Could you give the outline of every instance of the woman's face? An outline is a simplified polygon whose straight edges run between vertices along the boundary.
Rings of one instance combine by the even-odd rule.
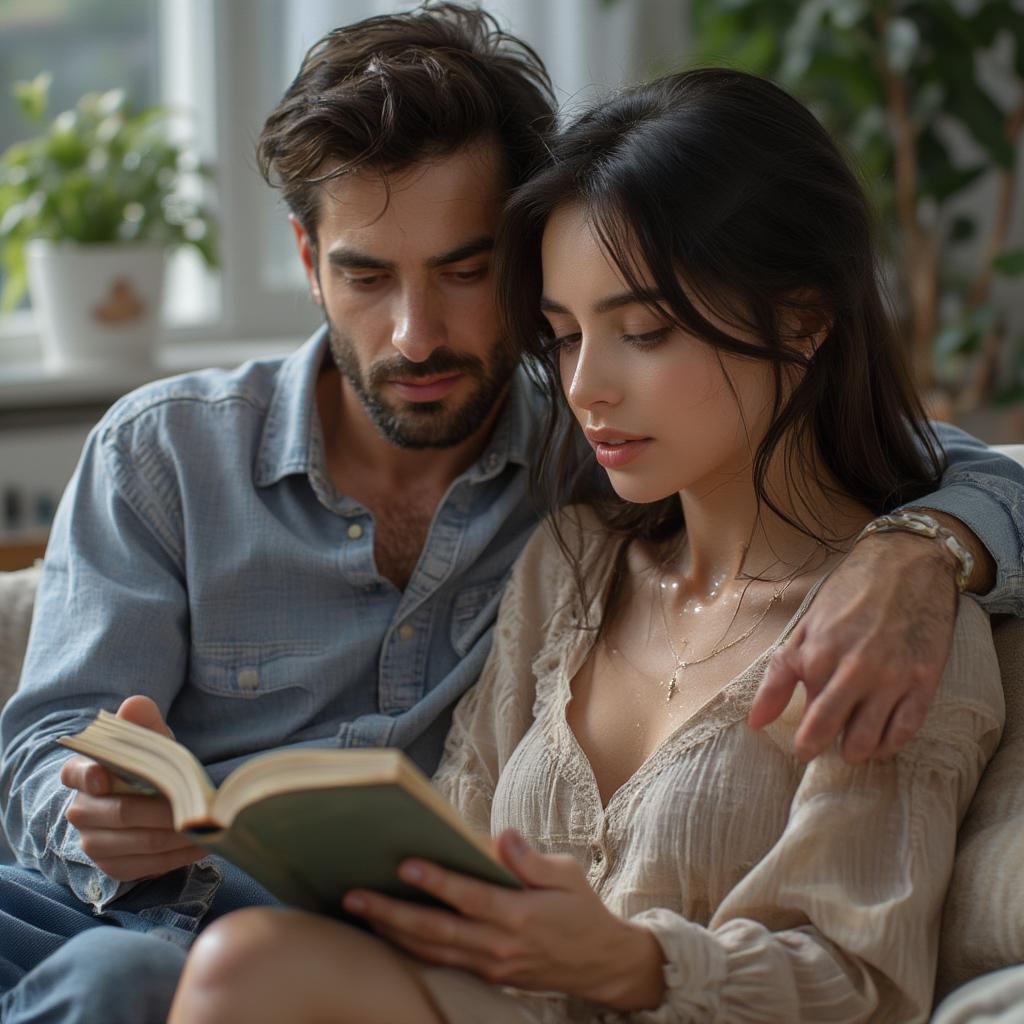
[[[750,479],[752,456],[768,426],[772,394],[771,365],[766,361],[742,358],[716,349],[676,326],[631,291],[579,206],[559,207],[548,221],[542,240],[543,286],[542,307],[558,345],[563,390],[572,411],[621,498],[638,503],[654,502],[674,492],[688,492],[697,498],[730,481]],[[722,323],[698,304],[705,317],[738,338],[755,340]]]

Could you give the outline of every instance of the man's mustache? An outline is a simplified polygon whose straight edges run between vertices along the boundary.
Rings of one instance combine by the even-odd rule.
[[[382,385],[393,379],[406,380],[436,376],[445,373],[462,372],[472,376],[482,377],[485,372],[484,364],[479,358],[465,354],[459,354],[443,347],[433,351],[427,359],[421,362],[413,362],[401,356],[375,364],[370,370],[368,376],[370,385]]]

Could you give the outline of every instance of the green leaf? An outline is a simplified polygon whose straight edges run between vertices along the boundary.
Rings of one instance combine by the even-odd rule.
[[[936,361],[943,361],[955,355],[962,354],[972,354],[980,345],[980,337],[968,324],[960,323],[945,328],[938,333],[933,343],[933,355]]]
[[[970,355],[980,350],[985,337],[995,324],[998,312],[994,305],[988,304],[978,308],[962,321],[948,326],[939,332],[935,339],[933,350],[935,359],[940,362],[956,355]]]
[[[982,46],[992,46],[1000,32],[1008,31],[1019,40],[1020,39],[1022,14],[1020,10],[1014,10],[1013,0],[985,0],[976,11],[972,12],[970,16],[975,37]]]
[[[997,271],[1008,276],[1019,276],[1024,275],[1024,248],[1008,251],[1003,253],[993,261],[993,268]]]
[[[900,75],[905,75],[912,65],[920,44],[920,32],[915,22],[906,17],[894,17],[887,23],[884,44],[887,62],[891,69]]]
[[[23,245],[15,241],[7,240],[0,251],[0,255],[5,271],[4,286],[0,298],[0,314],[10,313],[19,305],[27,290],[27,271],[25,266]]]
[[[974,80],[967,82],[962,80],[957,83],[957,88],[950,93],[946,112],[956,116],[999,166],[1007,169],[1012,168],[1015,160],[1015,152],[1006,134],[1004,113]]]
[[[18,81],[14,83],[12,91],[15,99],[22,112],[32,121],[41,121],[47,110],[49,91],[53,76],[47,72],[42,72],[30,81]]]
[[[960,242],[973,238],[976,232],[976,225],[973,219],[965,215],[958,215],[954,219],[949,232],[949,238],[951,242]]]
[[[866,0],[830,0],[829,7],[832,20],[837,28],[845,30],[854,28],[864,17],[870,13]]]
[[[955,194],[971,184],[989,168],[984,164],[979,164],[968,167],[956,167],[952,162],[944,144],[933,131],[928,130],[921,134],[918,144],[919,197],[929,196],[943,204]]]

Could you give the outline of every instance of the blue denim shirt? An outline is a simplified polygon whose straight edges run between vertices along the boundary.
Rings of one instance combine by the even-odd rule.
[[[0,722],[3,757],[0,775],[5,830],[21,862],[66,885],[99,911],[132,888],[104,876],[81,850],[78,833],[64,818],[73,794],[59,783],[59,766],[69,755],[53,741],[84,726],[101,707],[113,711],[128,693],[147,693],[157,702],[178,739],[197,754],[216,783],[251,754],[289,746],[399,746],[430,772],[440,755],[453,704],[482,671],[503,582],[536,521],[525,470],[544,400],[520,370],[482,456],[451,485],[435,514],[424,550],[404,592],[375,570],[373,519],[363,506],[334,490],[326,470],[314,385],[328,347],[322,331],[288,358],[251,362],[233,372],[205,371],[149,385],[117,403],[92,433],[54,521],[19,693],[9,703]],[[944,480],[948,488],[923,504],[952,511],[973,529],[1001,563],[997,588],[983,600],[990,610],[1024,611],[1020,540],[1024,514],[1024,471],[956,431],[943,434],[955,464]],[[153,901],[186,917],[199,915],[218,881],[215,870],[196,864],[173,894],[171,879],[147,887]]]

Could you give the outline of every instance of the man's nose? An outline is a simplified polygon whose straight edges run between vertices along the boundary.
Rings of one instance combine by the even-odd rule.
[[[424,362],[433,351],[447,343],[447,330],[441,304],[429,288],[405,288],[397,300],[392,335],[392,346],[411,362]]]

